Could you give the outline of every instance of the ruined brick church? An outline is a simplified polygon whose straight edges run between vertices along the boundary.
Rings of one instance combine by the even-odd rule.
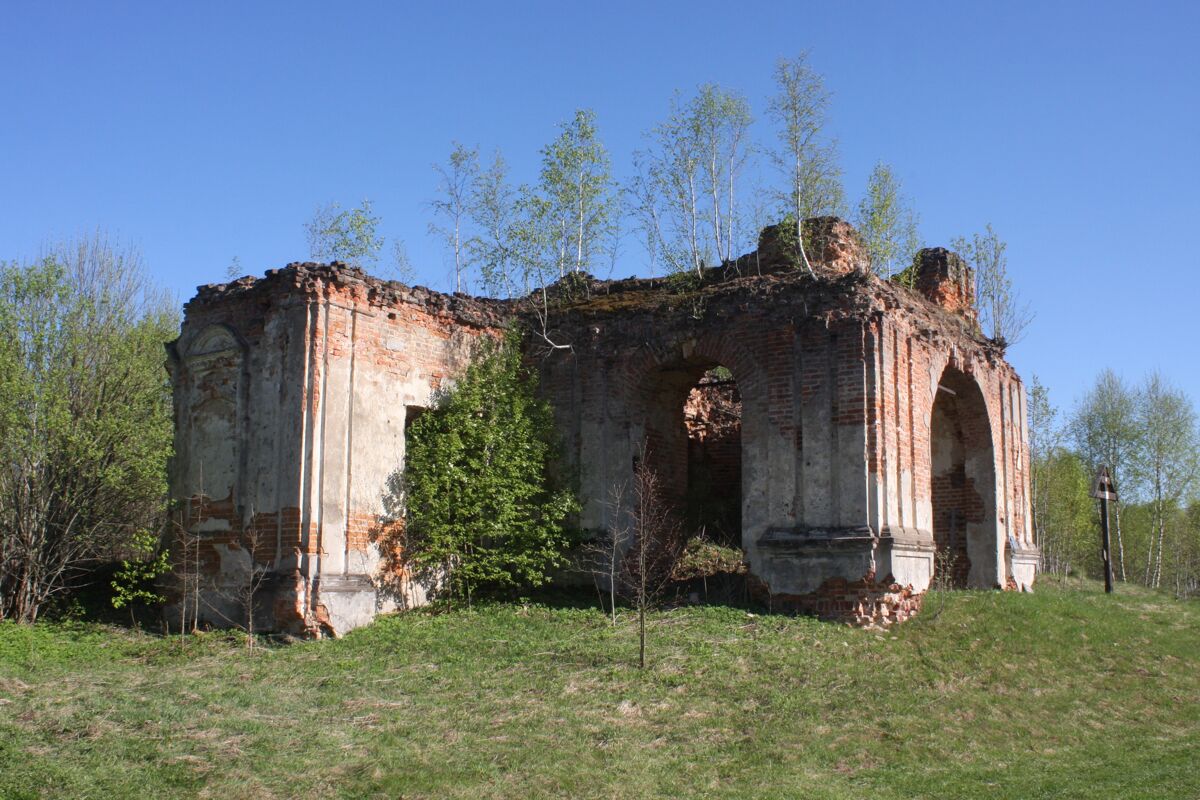
[[[609,530],[617,514],[609,488],[628,478],[640,453],[646,452],[672,501],[686,509],[690,524],[741,548],[753,583],[774,607],[864,623],[894,621],[914,613],[936,574],[953,586],[1029,589],[1039,557],[1031,533],[1025,393],[1002,344],[984,337],[977,323],[971,272],[959,257],[941,248],[920,251],[905,285],[873,276],[853,228],[838,219],[820,218],[805,222],[812,271],[797,268],[767,229],[757,252],[709,272],[688,288],[663,279],[578,280],[557,304],[541,333],[561,346],[547,349],[541,336],[530,336],[530,363],[540,371],[540,390],[553,406],[569,470],[578,477],[582,529]],[[168,346],[176,426],[171,483],[179,527],[194,545],[201,618],[219,626],[237,618],[236,587],[251,574],[265,575],[255,601],[259,628],[340,635],[386,610],[423,603],[427,587],[403,574],[384,575],[378,538],[396,512],[385,507],[389,478],[403,467],[406,425],[461,373],[480,337],[494,336],[528,308],[520,302],[451,295],[376,279],[345,265],[303,263],[225,284],[203,286],[187,305],[179,338]]]

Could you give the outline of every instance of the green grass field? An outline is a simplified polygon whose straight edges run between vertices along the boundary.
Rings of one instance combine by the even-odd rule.
[[[194,636],[185,652],[177,641],[94,624],[0,625],[0,797],[447,797],[1078,798],[1200,798],[1200,606],[1121,586],[1116,596],[1043,581],[1035,595],[971,591],[932,596],[920,618],[888,632],[863,631],[802,618],[750,614],[734,608],[701,607],[659,612],[650,619],[650,668],[636,669],[636,624],[629,613],[614,628],[599,610],[504,604],[446,613],[418,612],[388,617],[343,639],[246,650],[236,635]]]

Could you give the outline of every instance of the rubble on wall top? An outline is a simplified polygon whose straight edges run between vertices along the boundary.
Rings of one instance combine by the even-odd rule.
[[[228,283],[202,285],[197,288],[197,294],[187,305],[206,305],[244,296],[276,290],[286,292],[297,290],[305,294],[323,295],[329,287],[359,293],[372,305],[383,307],[411,305],[440,316],[451,316],[465,323],[485,327],[503,325],[514,313],[514,301],[474,297],[462,293],[446,294],[421,286],[413,286],[372,276],[359,267],[335,261],[330,263],[292,262],[282,268],[268,270],[262,278],[247,276]]]
[[[783,223],[763,229],[757,250],[719,266],[666,278],[598,279],[586,273],[572,273],[547,288],[547,295],[563,310],[587,316],[625,311],[634,312],[673,307],[685,296],[772,295],[790,286],[803,285],[805,300],[832,299],[848,314],[862,314],[876,308],[935,306],[942,314],[943,323],[980,339],[971,270],[959,256],[943,248],[927,248],[916,256],[910,290],[872,275],[869,258],[856,230],[846,221],[831,216],[806,219],[803,226],[806,256],[812,272],[796,261],[795,230]],[[328,296],[330,289],[354,294],[374,306],[385,308],[413,306],[432,314],[479,327],[500,327],[526,309],[524,299],[503,300],[442,292],[373,277],[359,267],[342,263],[293,262],[282,268],[268,270],[263,278],[247,276],[228,283],[201,285],[188,307],[218,304],[237,298],[297,292],[312,296]]]

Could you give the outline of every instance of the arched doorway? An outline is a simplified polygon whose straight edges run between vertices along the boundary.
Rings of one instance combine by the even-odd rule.
[[[931,445],[930,492],[932,511],[932,530],[935,548],[934,585],[943,588],[993,588],[999,584],[996,526],[995,461],[986,403],[978,386],[972,378],[952,367],[947,367],[938,383],[930,424]]]
[[[677,562],[673,573],[695,596],[725,602],[744,590],[743,508],[743,465],[742,400],[738,383],[730,370],[710,359],[692,358],[657,367],[645,384],[645,460],[656,477],[658,490],[677,531],[673,548]]]
[[[686,508],[685,523],[688,529],[719,545],[734,548],[741,548],[742,453],[741,396],[736,382],[727,368],[719,366],[706,371],[690,390],[684,402],[684,422],[688,438]]]

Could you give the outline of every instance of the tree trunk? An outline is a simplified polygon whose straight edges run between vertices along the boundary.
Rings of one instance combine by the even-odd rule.
[[[646,634],[645,617],[646,613],[645,602],[644,600],[639,603],[639,668],[644,669],[646,665],[645,657],[646,649]]]

